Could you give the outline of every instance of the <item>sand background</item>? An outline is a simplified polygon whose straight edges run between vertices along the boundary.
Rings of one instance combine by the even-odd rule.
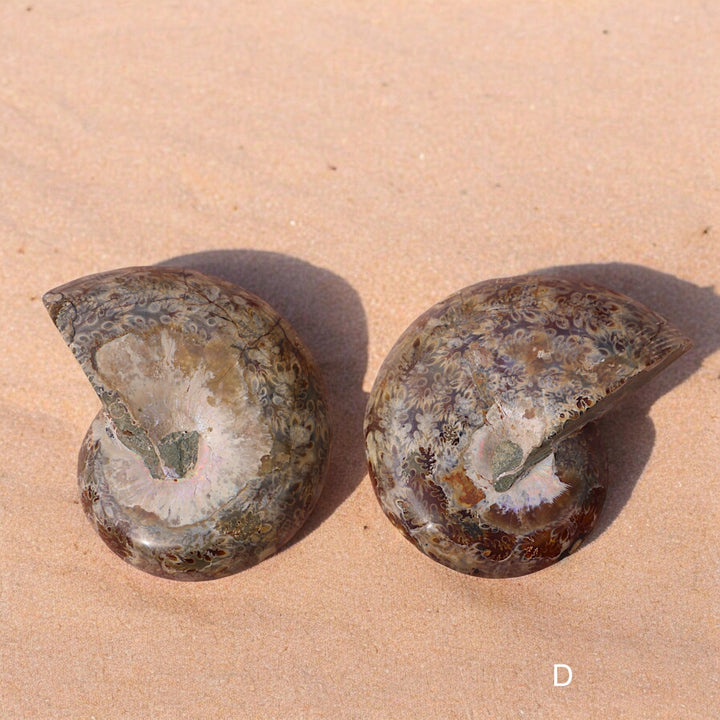
[[[0,363],[0,440],[3,458],[0,491],[0,715],[11,718],[710,718],[720,704],[717,553],[720,378],[720,3],[694,0],[563,2],[298,2],[5,1],[0,6],[0,280],[4,298]],[[695,349],[601,422],[615,482],[593,541],[562,563],[533,576],[500,582],[469,578],[433,563],[407,543],[382,515],[365,472],[361,430],[365,401],[382,360],[406,325],[436,301],[472,282],[544,269],[595,279],[633,295],[669,317],[695,339]],[[287,549],[253,569],[217,582],[189,584],[156,579],[122,563],[97,538],[79,507],[75,479],[77,449],[100,404],[41,305],[42,292],[82,275],[119,267],[162,262],[207,270],[259,293],[292,321],[322,366],[332,407],[335,444],[328,485],[308,525]],[[553,664],[572,666],[572,685],[553,688]]]

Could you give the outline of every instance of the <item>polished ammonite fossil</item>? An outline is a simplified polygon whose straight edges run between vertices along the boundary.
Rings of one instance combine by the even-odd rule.
[[[573,552],[593,528],[606,496],[607,460],[595,426],[587,424],[687,350],[691,342],[662,317],[623,295],[591,283],[536,276],[524,276],[485,282],[461,290],[424,313],[406,330],[384,361],[371,393],[364,423],[370,476],[383,511],[408,539],[431,558],[460,572],[487,577],[512,577],[540,570]]]
[[[329,430],[321,381],[313,359],[289,324],[264,301],[237,286],[190,270],[147,267],[126,269],[85,277],[47,292],[43,299],[50,314],[104,405],[91,425],[80,452],[78,474],[83,508],[103,540],[124,560],[152,574],[185,581],[218,578],[248,567],[276,552],[302,525],[319,496],[328,459]]]

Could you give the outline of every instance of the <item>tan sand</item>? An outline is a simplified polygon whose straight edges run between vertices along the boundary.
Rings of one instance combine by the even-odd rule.
[[[124,2],[24,0],[0,5],[0,283],[5,297],[0,375],[0,435],[4,457],[0,509],[0,715],[10,718],[708,718],[720,707],[717,526],[720,452],[720,209],[720,5],[698,0],[563,2],[298,2]],[[602,422],[613,473],[613,489],[593,541],[566,561],[532,576],[502,582],[469,578],[431,562],[401,537],[380,511],[365,471],[361,426],[366,397],[384,357],[402,330],[429,305],[471,282],[546,268],[603,281],[664,313],[695,340],[695,349]],[[287,315],[321,362],[332,402],[335,446],[328,487],[304,531],[286,550],[245,573],[207,584],[172,583],[138,572],[109,553],[82,514],[75,487],[76,452],[100,403],[40,304],[43,291],[76,277],[112,268],[162,262],[197,268],[242,283]],[[553,687],[553,664],[572,667],[572,684]]]

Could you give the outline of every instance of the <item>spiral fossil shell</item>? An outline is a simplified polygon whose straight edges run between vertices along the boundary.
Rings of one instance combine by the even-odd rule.
[[[194,271],[152,267],[125,269],[82,278],[44,294],[43,300],[51,316],[104,405],[92,423],[80,451],[78,476],[83,509],[104,541],[117,554],[136,567],[156,575],[187,581],[218,578],[247,568],[275,553],[302,525],[319,496],[328,459],[329,431],[321,382],[314,361],[289,324],[261,299],[231,284]]]
[[[412,323],[389,353],[372,388],[365,419],[366,450],[371,479],[383,511],[411,542],[433,559],[460,572],[487,577],[513,577],[540,570],[572,553],[591,531],[604,502],[607,484],[607,462],[594,425],[587,425],[633,389],[650,378],[690,347],[690,341],[660,316],[621,294],[589,283],[533,276],[525,276],[480,283],[458,292],[433,307]]]

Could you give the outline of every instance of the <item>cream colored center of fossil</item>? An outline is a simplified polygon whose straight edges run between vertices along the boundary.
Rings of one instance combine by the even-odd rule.
[[[111,421],[93,423],[93,434],[100,445],[108,488],[120,505],[155,515],[171,526],[187,525],[203,520],[257,479],[262,458],[271,451],[272,437],[262,419],[259,406],[249,397],[234,354],[223,341],[211,341],[205,344],[189,341],[177,331],[161,329],[144,336],[126,335],[105,344],[96,352],[96,366],[104,384],[120,394],[136,421],[143,426],[164,462],[164,477],[154,479],[142,459],[115,436],[117,429]]]
[[[542,444],[546,431],[546,423],[543,415],[522,401],[512,406],[495,404],[486,414],[486,423],[474,432],[465,455],[465,467],[467,475],[485,495],[485,502],[511,510],[534,507],[544,502],[551,502],[566,490],[568,486],[560,481],[555,471],[555,461],[553,452],[541,460],[503,492],[496,491],[494,483],[501,475],[519,470],[532,450]]]

